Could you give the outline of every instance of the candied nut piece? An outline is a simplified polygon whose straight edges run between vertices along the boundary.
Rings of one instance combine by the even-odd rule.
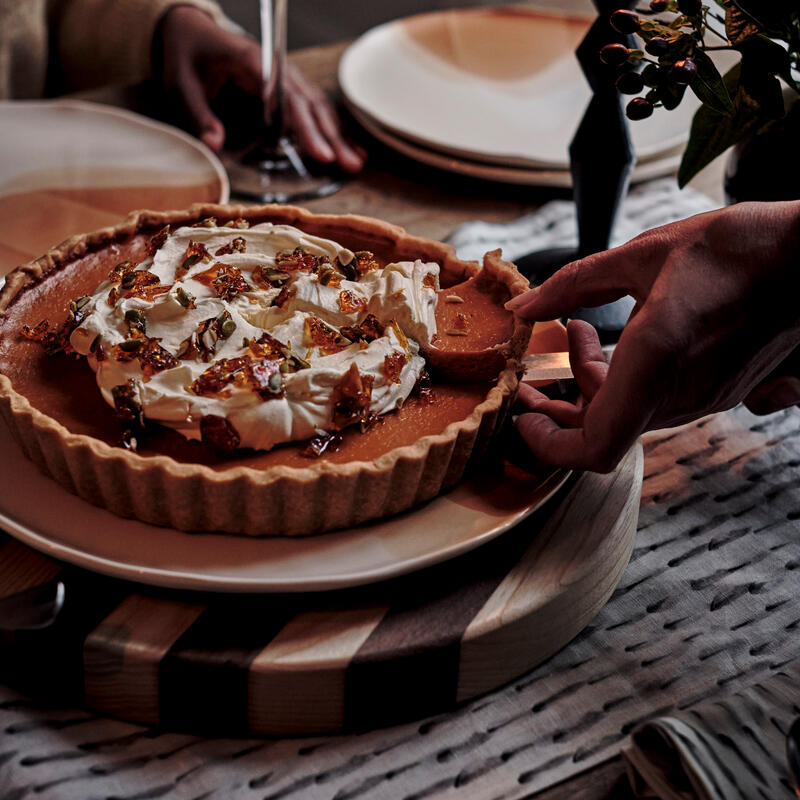
[[[408,359],[407,354],[397,351],[385,356],[382,368],[383,375],[389,383],[393,383],[400,384],[402,371]]]
[[[372,270],[380,269],[380,266],[372,252],[368,251],[357,251],[351,264],[355,269],[359,277],[363,277],[367,273]]]
[[[168,351],[160,346],[161,338],[149,338],[136,328],[131,328],[131,338],[125,340],[112,348],[112,356],[116,361],[125,362],[138,359],[143,374],[148,377],[164,370],[178,366],[179,360]]]
[[[352,341],[362,341],[368,343],[380,338],[384,335],[384,327],[377,318],[372,314],[368,314],[360,323],[354,326],[347,326],[340,328],[340,333]]]
[[[148,240],[146,247],[146,251],[149,256],[154,256],[159,249],[166,243],[170,233],[170,226],[168,224]]]
[[[216,451],[221,452],[230,452],[238,448],[241,440],[238,432],[234,426],[227,418],[214,414],[202,416],[200,423],[201,441]]]
[[[275,263],[277,267],[283,270],[317,272],[320,259],[316,255],[309,253],[303,248],[299,246],[289,253],[288,251],[278,252],[275,256]]]
[[[195,394],[203,396],[212,396],[220,394],[224,389],[235,381],[240,376],[244,376],[244,371],[252,362],[249,356],[245,356],[229,359],[224,358],[214,363],[207,369],[192,383],[190,388]]]
[[[437,291],[437,282],[435,274],[428,272],[424,277],[422,281],[422,287]]]
[[[330,355],[339,352],[353,343],[317,317],[309,316],[304,319],[304,343],[309,347],[318,347],[322,355]]]
[[[290,272],[265,265],[257,265],[252,272],[252,279],[255,284],[261,288],[267,289],[282,286],[292,277]]]
[[[235,252],[246,253],[246,240],[242,237],[236,237],[229,242],[219,247],[215,252],[215,256],[231,254]]]
[[[365,311],[367,306],[367,300],[359,296],[348,290],[341,290],[338,296],[338,307],[340,312],[345,314],[352,313],[359,313]]]
[[[211,255],[204,244],[190,240],[182,257],[181,262],[176,269],[175,279],[180,278],[201,260],[206,263],[211,261]]]
[[[340,432],[326,432],[314,437],[308,441],[301,453],[304,457],[313,458],[318,458],[327,452],[337,452],[342,444],[343,438]]]
[[[434,402],[435,398],[430,375],[424,368],[419,376],[411,394],[416,397],[424,405],[428,405]]]
[[[251,288],[242,275],[238,267],[220,262],[216,262],[210,269],[192,276],[193,279],[210,288],[223,300],[232,301],[240,292],[247,292]]]
[[[281,357],[276,359],[266,359],[256,362],[251,362],[246,369],[247,378],[254,391],[264,400],[273,399],[284,395],[284,381],[280,368],[283,358]]]
[[[279,293],[272,302],[272,306],[283,308],[296,294],[295,288],[287,284],[283,286],[283,287]]]
[[[332,422],[337,430],[353,424],[370,422],[371,415],[369,410],[370,406],[374,379],[372,375],[361,375],[354,362],[335,388],[334,393],[334,401]]]

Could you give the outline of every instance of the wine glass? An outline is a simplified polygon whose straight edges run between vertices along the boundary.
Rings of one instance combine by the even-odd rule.
[[[319,170],[319,166],[310,167],[301,157],[286,123],[285,84],[287,45],[287,0],[259,0],[261,29],[264,129],[261,139],[238,154],[225,157],[225,163],[233,194],[261,202],[276,202],[283,203],[327,196],[341,188],[341,180]]]

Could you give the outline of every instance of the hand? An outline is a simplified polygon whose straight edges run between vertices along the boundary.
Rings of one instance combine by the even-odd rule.
[[[247,37],[223,29],[206,13],[193,6],[177,5],[167,10],[160,21],[154,42],[154,59],[160,66],[160,77],[167,96],[177,98],[197,136],[214,151],[220,150],[225,140],[225,127],[212,110],[210,103],[229,82],[259,99],[262,91],[260,45]],[[344,171],[354,173],[361,169],[365,160],[364,152],[348,143],[343,136],[337,114],[324,93],[305,79],[293,65],[287,65],[285,84],[287,95],[288,124],[295,132],[302,150],[313,159],[325,163],[335,163]]]
[[[636,302],[632,316],[621,337],[610,367],[605,362],[595,330],[585,322],[573,321],[568,326],[571,365],[584,399],[579,405],[550,400],[528,386],[520,387],[518,430],[536,458],[558,465],[602,472],[611,471],[643,431],[677,425],[746,401],[758,410],[773,410],[800,402],[800,380],[793,378],[761,383],[800,343],[800,202],[739,204],[646,232],[625,245],[569,264],[540,286],[510,301],[506,306],[529,320],[548,320],[566,315],[576,308],[601,305],[631,293]]]

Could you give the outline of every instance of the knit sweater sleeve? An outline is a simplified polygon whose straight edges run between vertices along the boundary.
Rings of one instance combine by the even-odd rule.
[[[152,68],[151,61],[152,41],[160,18],[169,7],[176,5],[192,5],[206,12],[219,23],[225,23],[225,17],[214,0],[62,0],[53,5],[52,34],[62,84],[61,91],[75,91],[106,84],[136,83],[150,76]]]

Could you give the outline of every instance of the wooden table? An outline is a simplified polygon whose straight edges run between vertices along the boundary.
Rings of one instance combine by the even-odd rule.
[[[558,196],[551,190],[488,184],[421,167],[379,145],[362,132],[351,127],[352,136],[369,148],[370,159],[363,173],[351,180],[334,196],[305,203],[313,211],[366,213],[401,225],[414,234],[435,238],[443,238],[457,225],[468,220],[481,219],[493,222],[507,221],[534,210],[548,199]],[[539,800],[598,800],[602,798],[624,798],[629,796],[620,758],[616,757],[572,779],[531,796]],[[293,54],[293,60],[312,78],[331,91],[335,89],[336,65],[345,45],[309,49]],[[693,182],[693,186],[721,200],[721,163],[714,163]]]

